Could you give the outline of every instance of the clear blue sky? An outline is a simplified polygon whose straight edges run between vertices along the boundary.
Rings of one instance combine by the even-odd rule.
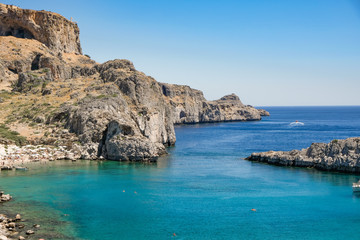
[[[13,4],[20,7],[57,12],[78,22],[83,51],[99,62],[117,58],[124,58],[133,61],[137,69],[163,82],[189,85],[194,88],[201,89],[207,98],[212,100],[233,92],[239,95],[243,103],[257,106],[278,105],[360,105],[360,0],[226,0],[220,1],[204,0],[127,0],[97,0],[93,1],[77,0],[21,0],[17,1],[3,0],[2,3]]]

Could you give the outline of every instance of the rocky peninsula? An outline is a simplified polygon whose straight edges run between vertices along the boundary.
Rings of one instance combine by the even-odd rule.
[[[254,153],[245,160],[247,160],[266,163],[275,165],[301,167],[314,168],[326,171],[333,171],[355,173],[360,173],[360,137],[350,138],[343,140],[334,140],[327,144],[325,143],[314,143],[308,148],[300,150],[294,150],[285,152],[283,151],[273,151],[258,153]]]
[[[259,110],[243,104],[235,94],[228,95],[216,101],[207,101],[200,90],[193,89],[188,86],[160,83],[153,78],[135,69],[133,63],[127,60],[114,60],[99,64],[86,55],[82,55],[78,25],[56,13],[23,9],[10,5],[0,4],[0,107],[1,111],[0,122],[0,145],[40,145],[46,148],[50,146],[65,146],[70,156],[75,159],[96,159],[103,158],[111,160],[142,161],[154,161],[159,156],[166,153],[165,147],[174,145],[176,141],[174,124],[185,124],[230,121],[249,121],[260,120],[262,116],[270,115],[264,110]]]

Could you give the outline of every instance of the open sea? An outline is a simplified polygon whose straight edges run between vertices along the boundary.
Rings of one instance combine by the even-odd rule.
[[[61,161],[43,165],[30,165],[30,170],[25,172],[20,171],[0,172],[0,189],[13,196],[15,200],[0,205],[0,212],[21,213],[27,224],[25,230],[30,229],[29,223],[36,223],[42,225],[31,239],[132,239],[285,239],[360,239],[360,196],[353,194],[351,185],[360,175],[323,172],[311,169],[272,166],[243,160],[253,152],[273,150],[288,150],[305,148],[314,142],[328,142],[332,140],[360,136],[360,107],[266,107],[271,116],[255,122],[235,122],[176,126],[177,139],[176,147],[168,148],[169,154],[153,164],[133,163],[82,161],[73,162]],[[296,120],[303,122],[304,126],[290,126]]]

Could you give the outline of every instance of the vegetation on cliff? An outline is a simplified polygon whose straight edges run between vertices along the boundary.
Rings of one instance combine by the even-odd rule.
[[[9,132],[17,131],[32,144],[38,144],[67,146],[81,149],[81,158],[94,159],[101,157],[114,160],[153,160],[166,152],[164,147],[174,145],[176,140],[174,128],[174,124],[207,122],[260,120],[267,112],[242,104],[237,95],[229,95],[216,101],[207,101],[201,91],[185,86],[161,83],[143,73],[136,70],[132,62],[118,59],[100,64],[81,54],[78,28],[76,24],[55,13],[43,11],[24,10],[13,6],[0,4],[0,85],[0,106],[1,110],[0,121]],[[51,25],[46,21],[37,21],[40,19],[46,20],[51,19]],[[31,16],[38,16],[34,20]]]

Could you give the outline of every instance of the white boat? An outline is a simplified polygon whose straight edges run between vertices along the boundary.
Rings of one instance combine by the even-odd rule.
[[[301,122],[300,123],[297,119],[295,122],[290,123],[290,126],[302,126],[305,124]]]
[[[353,188],[353,192],[360,192],[360,180],[357,182],[353,183],[352,188]]]

